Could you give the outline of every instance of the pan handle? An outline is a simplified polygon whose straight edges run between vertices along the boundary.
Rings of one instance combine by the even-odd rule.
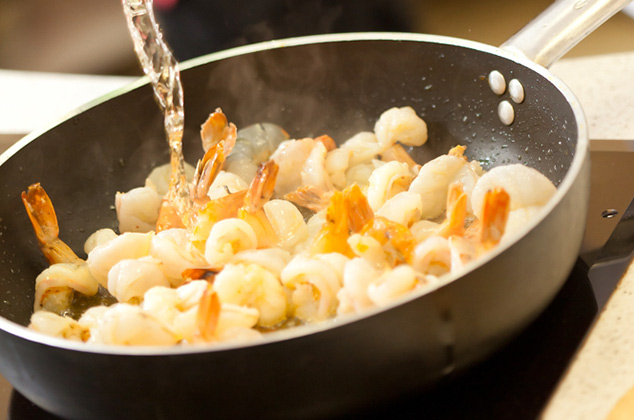
[[[520,54],[547,68],[556,61],[599,26],[633,0],[557,0],[526,26],[501,45],[501,48]]]

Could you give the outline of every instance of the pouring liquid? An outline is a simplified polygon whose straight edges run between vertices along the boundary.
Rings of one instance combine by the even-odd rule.
[[[178,212],[184,212],[190,205],[190,197],[186,180],[184,159],[182,151],[182,140],[184,128],[184,109],[183,92],[178,63],[163,40],[162,35],[154,17],[152,6],[152,0],[121,0],[128,27],[139,62],[144,72],[150,79],[155,98],[164,116],[164,127],[170,151],[171,176],[168,199]]]

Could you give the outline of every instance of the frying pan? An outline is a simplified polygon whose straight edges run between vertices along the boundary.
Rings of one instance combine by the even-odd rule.
[[[327,133],[338,141],[371,127],[382,111],[393,106],[411,105],[428,123],[430,141],[411,153],[419,162],[443,153],[456,144],[466,144],[468,157],[480,159],[487,167],[516,161],[535,167],[555,182],[559,190],[543,212],[512,241],[495,249],[460,278],[449,278],[431,293],[408,295],[392,305],[363,314],[271,334],[258,344],[206,347],[134,348],[90,346],[44,336],[26,329],[32,309],[34,278],[47,266],[38,249],[19,195],[32,182],[42,182],[56,205],[62,237],[74,250],[81,250],[86,237],[97,228],[117,226],[112,204],[115,192],[141,185],[152,167],[169,161],[161,120],[146,80],[85,106],[58,125],[22,139],[0,157],[0,371],[19,392],[44,409],[68,419],[281,418],[321,418],[348,413],[428,386],[485,358],[517,334],[543,310],[563,284],[577,256],[585,224],[589,185],[588,139],[582,110],[570,90],[544,68],[588,32],[627,2],[591,2],[558,3],[500,48],[452,38],[412,34],[374,33],[318,36],[275,41],[217,53],[186,63],[181,74],[185,93],[186,125],[184,144],[187,160],[193,162],[202,154],[197,131],[208,113],[219,105],[238,127],[265,121],[278,123],[294,136],[314,136]],[[494,69],[524,85],[525,101],[513,105],[516,120],[508,127],[497,117],[498,104],[509,96],[492,93],[485,77]],[[545,27],[556,29],[539,39],[533,31]]]

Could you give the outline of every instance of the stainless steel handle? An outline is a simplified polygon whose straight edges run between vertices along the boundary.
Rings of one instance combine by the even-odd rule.
[[[556,61],[600,25],[632,1],[633,0],[557,0],[526,26],[501,45],[501,48],[522,54],[531,60],[547,68]]]

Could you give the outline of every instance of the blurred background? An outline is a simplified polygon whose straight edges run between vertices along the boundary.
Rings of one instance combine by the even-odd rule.
[[[505,0],[280,0],[155,0],[155,9],[161,21],[167,40],[180,60],[229,47],[274,38],[315,33],[374,30],[410,31],[454,36],[499,45],[549,5],[551,0],[511,1]],[[0,0],[0,69],[8,69],[87,74],[129,75],[141,74],[134,57],[120,2],[115,0]],[[634,19],[624,13],[619,13],[573,49],[567,56],[591,55],[634,50]]]

